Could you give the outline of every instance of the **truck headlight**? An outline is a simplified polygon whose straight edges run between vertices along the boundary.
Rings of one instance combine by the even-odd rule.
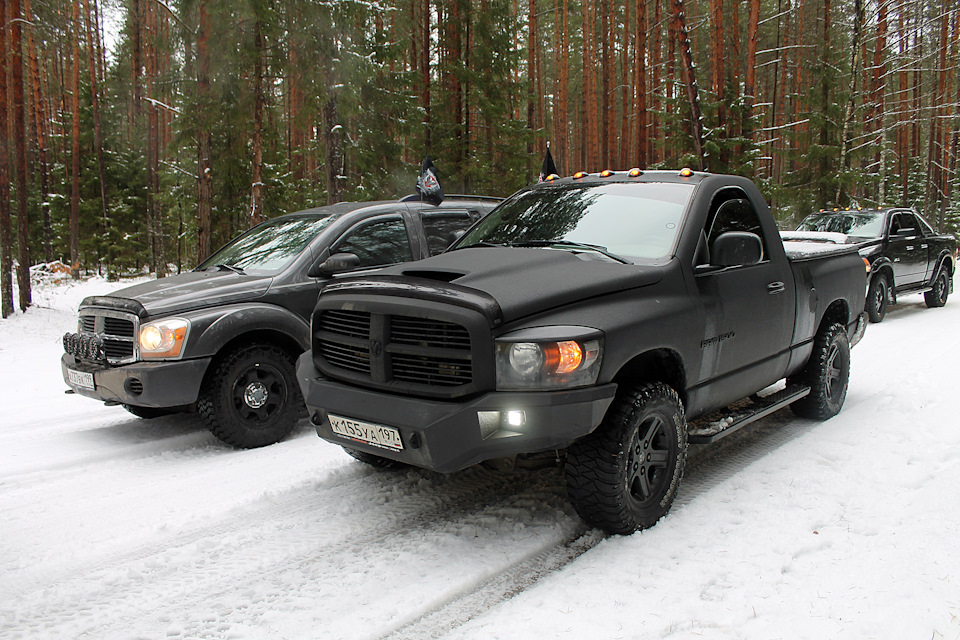
[[[180,318],[171,318],[144,324],[141,326],[138,339],[140,356],[145,359],[167,359],[179,357],[188,334],[190,325],[188,320]]]
[[[499,338],[496,343],[497,390],[522,390],[570,388],[594,384],[598,378],[602,351],[602,337],[597,330],[581,327],[545,327],[517,332]],[[572,335],[562,335],[560,329]],[[561,334],[564,339],[557,339],[557,334]]]

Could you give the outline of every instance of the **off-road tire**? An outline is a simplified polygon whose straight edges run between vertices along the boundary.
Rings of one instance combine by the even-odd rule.
[[[357,450],[350,447],[342,446],[345,452],[357,460],[380,469],[394,469],[406,466],[404,463],[366,452]]]
[[[934,308],[943,307],[946,303],[949,293],[949,276],[945,266],[941,266],[938,270],[935,278],[933,282],[933,288],[929,291],[924,293],[924,297],[925,303],[928,308]]]
[[[153,419],[177,413],[181,410],[180,409],[174,408],[163,408],[147,407],[124,404],[121,406],[130,413],[135,416],[142,419]]]
[[[202,386],[198,403],[198,411],[206,427],[221,441],[238,448],[256,448],[279,442],[290,434],[302,412],[303,402],[295,373],[294,357],[275,345],[254,344],[237,349],[218,361]]]
[[[886,312],[889,299],[889,285],[886,275],[879,274],[871,280],[868,291],[866,304],[869,320],[874,323],[879,323],[884,319]]]
[[[810,394],[790,405],[796,415],[806,418],[824,420],[833,417],[841,410],[847,392],[850,368],[850,349],[848,337],[843,324],[835,323],[821,327],[816,336],[812,352],[805,368],[798,376],[791,378],[791,382],[796,382],[810,386],[811,390]]]
[[[591,525],[613,534],[628,534],[652,526],[668,512],[677,494],[687,453],[687,426],[682,405],[676,392],[662,382],[621,387],[601,423],[594,432],[580,439],[567,449],[565,470],[569,499],[580,516]]]

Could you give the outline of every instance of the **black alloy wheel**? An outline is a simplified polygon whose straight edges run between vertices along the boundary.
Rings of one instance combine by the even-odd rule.
[[[663,383],[651,383],[633,387],[625,385],[611,404],[600,426],[592,433],[580,439],[568,448],[565,464],[568,494],[575,509],[586,522],[613,534],[628,534],[652,526],[669,511],[678,490],[687,451],[687,427],[682,405],[675,391]]]
[[[198,409],[204,422],[214,435],[224,442],[238,448],[255,448],[275,443],[289,435],[302,412],[303,400],[296,380],[293,357],[274,345],[252,345],[236,350],[220,361],[204,384],[198,404]]]
[[[932,308],[941,307],[945,305],[949,294],[949,276],[945,267],[941,266],[938,271],[931,290],[924,294],[925,303],[927,307]]]
[[[888,305],[889,291],[889,287],[887,279],[885,275],[879,274],[870,281],[866,304],[869,320],[874,323],[879,323],[884,319]]]
[[[790,381],[808,385],[811,389],[810,394],[791,404],[791,409],[799,416],[812,419],[825,420],[838,414],[845,400],[849,381],[850,365],[850,350],[849,341],[843,324],[835,323],[821,328],[814,340],[814,347],[804,371]]]

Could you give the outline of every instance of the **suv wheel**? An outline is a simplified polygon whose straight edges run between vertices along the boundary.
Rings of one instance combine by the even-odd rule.
[[[293,357],[274,345],[252,345],[237,349],[220,360],[203,384],[198,402],[198,410],[205,425],[221,441],[238,448],[255,448],[278,442],[290,434],[300,415],[303,401],[296,379]]]
[[[607,412],[600,426],[592,433],[580,439],[568,448],[565,465],[568,494],[575,509],[588,523],[614,534],[627,534],[652,526],[668,512],[677,493],[684,466],[687,448],[687,426],[682,405],[675,391],[662,382],[626,388],[619,392]]]
[[[884,319],[888,303],[888,293],[889,287],[886,275],[880,274],[871,280],[867,296],[867,301],[866,305],[869,318],[872,323],[879,323]]]

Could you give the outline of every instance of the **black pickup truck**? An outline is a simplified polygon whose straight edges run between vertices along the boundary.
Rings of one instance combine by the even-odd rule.
[[[926,305],[931,308],[942,307],[953,290],[953,279],[958,258],[956,237],[936,233],[928,222],[912,208],[885,208],[880,209],[851,209],[820,211],[806,217],[795,232],[783,232],[783,238],[857,245],[860,254],[871,263],[871,275],[867,297],[866,309],[872,322],[882,322],[889,304],[896,304],[898,294],[923,293]]]
[[[197,410],[212,433],[230,445],[246,448],[276,443],[290,433],[304,408],[295,376],[295,358],[309,346],[309,319],[322,284],[339,273],[368,270],[439,253],[501,200],[497,198],[450,196],[439,205],[425,204],[412,196],[404,200],[338,204],[285,215],[264,222],[234,239],[191,272],[128,287],[106,296],[88,297],[81,302],[77,332],[64,335],[63,378],[73,392],[113,404],[120,404],[138,417],[149,418],[175,412]]]
[[[864,329],[865,266],[855,247],[798,244],[786,250],[765,201],[753,182],[736,176],[630,170],[550,180],[514,194],[441,255],[364,277],[339,280],[325,285],[311,319],[311,349],[298,360],[298,380],[318,434],[372,465],[408,464],[448,473],[495,458],[518,463],[538,454],[564,455],[569,497],[582,518],[610,532],[627,533],[652,525],[667,512],[676,494],[689,443],[708,443],[757,418],[789,404],[800,415],[823,420],[838,413],[846,396],[851,351]],[[750,397],[785,379],[784,389],[748,402],[750,409],[691,429],[686,422]]]

